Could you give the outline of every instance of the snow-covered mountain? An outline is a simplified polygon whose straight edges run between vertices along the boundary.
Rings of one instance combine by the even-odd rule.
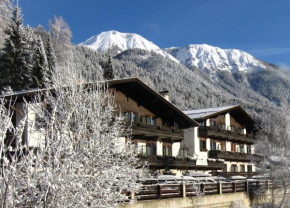
[[[223,49],[204,44],[199,45],[195,44],[196,45],[189,45],[184,47],[176,48],[170,48],[164,49],[173,56],[182,64],[189,68],[196,67],[200,69],[205,72],[211,76],[215,75],[217,70],[229,71],[230,72],[235,73],[239,71],[248,72],[255,70],[261,70],[266,68],[267,66],[265,63],[255,58],[251,55],[243,51],[234,49]]]
[[[161,55],[185,66],[190,69],[197,68],[201,70],[213,80],[215,80],[219,71],[228,71],[233,74],[237,72],[245,72],[260,71],[266,69],[268,70],[273,68],[268,64],[257,59],[251,55],[243,51],[235,49],[223,49],[204,44],[198,45],[199,44],[194,44],[178,48],[174,47],[165,49],[160,48],[156,45],[137,34],[131,33],[123,33],[116,31],[106,31],[108,32],[103,32],[98,35],[94,36],[79,44],[80,45],[88,47],[99,52],[105,52],[109,50],[116,53],[120,53],[128,49],[141,49],[156,53]]]
[[[178,62],[176,59],[153,43],[147,40],[141,36],[137,34],[131,33],[123,33],[116,31],[106,31],[108,32],[103,32],[98,35],[94,36],[83,42],[78,45],[86,46],[90,48],[99,52],[105,52],[112,49],[112,50],[116,50],[117,54],[128,49],[135,49],[137,48],[155,52],[155,53],[159,54],[176,62]]]

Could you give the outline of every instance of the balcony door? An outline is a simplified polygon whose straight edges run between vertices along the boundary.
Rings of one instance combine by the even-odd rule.
[[[146,155],[156,155],[156,144],[152,143],[147,143],[146,146]]]
[[[163,156],[172,156],[172,144],[168,143],[163,143]]]
[[[231,143],[231,150],[232,152],[236,152],[236,144],[235,143]]]

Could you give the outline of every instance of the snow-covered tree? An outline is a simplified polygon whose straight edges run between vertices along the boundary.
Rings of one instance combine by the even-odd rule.
[[[39,25],[34,28],[34,33],[36,36],[40,36],[41,38],[43,43],[46,43],[46,41],[49,37],[49,34],[46,30],[42,25]]]
[[[53,207],[73,206],[82,207],[113,207],[127,198],[121,191],[138,189],[137,179],[142,176],[143,169],[136,169],[137,165],[137,158],[130,144],[130,139],[124,144],[125,138],[129,135],[124,124],[124,119],[118,114],[116,105],[113,97],[110,91],[106,90],[106,86],[92,85],[88,86],[80,85],[65,88],[55,88],[54,95],[47,93],[44,101],[50,110],[48,111],[41,109],[36,110],[41,118],[43,128],[47,129],[44,135],[44,142],[45,146],[42,150],[48,161],[39,169],[43,169],[51,176],[41,179],[42,183],[46,184],[41,194],[47,193],[47,198],[46,203]]]
[[[138,191],[139,185],[136,181],[145,173],[144,168],[138,164],[138,159],[135,154],[134,147],[130,141],[130,130],[125,124],[123,116],[119,113],[119,109],[114,100],[113,92],[104,83],[94,84],[87,84],[63,86],[63,79],[57,80],[58,76],[54,76],[54,89],[36,97],[34,101],[27,104],[25,109],[26,115],[33,113],[37,116],[36,120],[23,119],[26,128],[30,129],[30,135],[38,135],[38,145],[29,151],[23,152],[23,145],[17,145],[13,152],[22,152],[21,159],[16,157],[12,160],[6,159],[2,171],[6,174],[0,176],[1,193],[2,207],[115,207],[125,200],[129,200],[128,196],[121,193],[125,190],[129,191],[134,190]],[[70,79],[83,80],[78,71],[74,70]]]
[[[48,71],[47,76],[50,83],[51,85],[52,75],[56,70],[56,59],[54,51],[51,40],[50,36],[49,34],[47,41],[46,52],[48,67]]]
[[[42,40],[39,36],[36,41],[34,54],[33,57],[32,76],[33,80],[32,87],[35,88],[41,88],[45,87],[49,82],[50,84],[49,76],[48,78],[49,70],[48,65],[47,58],[43,44]]]
[[[112,63],[111,56],[109,56],[108,60],[103,70],[103,76],[104,80],[110,80],[114,79],[114,72]]]
[[[265,207],[289,207],[290,204],[286,194],[290,184],[290,121],[289,112],[274,112],[264,117],[263,132],[260,133],[259,138],[255,145],[255,152],[263,155],[264,157],[263,161],[256,164],[256,166],[260,173],[261,174],[265,175],[265,178],[270,180],[273,184],[280,184],[280,186],[274,186],[274,189],[271,190],[271,194],[267,195],[269,201],[265,203]],[[282,200],[280,201],[281,197],[282,195]]]
[[[3,51],[0,58],[0,67],[1,71],[0,75],[1,85],[1,90],[5,90],[5,88],[11,88],[14,90],[21,90],[29,88],[31,85],[31,74],[32,54],[31,37],[32,31],[28,28],[24,28],[22,24],[22,17],[20,7],[16,6],[13,11],[13,15],[11,20],[5,31],[7,37],[5,40]]]
[[[12,0],[0,0],[0,49],[3,45],[5,37],[6,39],[6,35],[4,31],[4,30],[7,26],[8,25],[10,20],[11,20],[12,12],[12,8],[13,4]]]
[[[72,36],[72,33],[70,29],[68,24],[66,23],[62,17],[58,17],[56,16],[51,20],[49,21],[49,25],[51,38],[52,40],[53,46],[57,60],[57,65],[61,67],[62,68],[68,65],[71,60],[72,56],[72,45],[70,41]]]
[[[28,154],[24,159],[20,161],[20,159],[26,152],[25,144],[23,147],[21,138],[23,133],[27,118],[26,114],[22,114],[22,118],[15,127],[12,122],[13,114],[15,114],[17,110],[14,106],[12,100],[3,98],[1,98],[0,101],[0,157],[1,164],[0,165],[1,169],[0,184],[1,187],[0,192],[0,206],[4,208],[9,207],[19,207],[23,204],[18,202],[24,202],[21,198],[22,193],[26,193],[27,189],[27,182],[25,181],[30,175],[26,176],[27,168],[30,168],[32,163],[28,164],[35,158]],[[31,199],[26,198],[27,202]]]

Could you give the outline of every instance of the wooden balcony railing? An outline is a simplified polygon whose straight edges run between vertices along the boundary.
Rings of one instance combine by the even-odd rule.
[[[183,158],[167,156],[148,155],[139,155],[139,160],[142,162],[148,162],[146,163],[150,166],[167,167],[184,167],[195,166],[196,164],[196,160],[192,160],[187,158]]]
[[[210,158],[223,159],[227,161],[239,161],[248,162],[251,160],[259,161],[262,160],[262,157],[258,155],[247,153],[243,153],[227,151],[215,150],[211,150],[209,151],[208,152],[208,157]]]
[[[154,126],[146,124],[140,123],[132,123],[131,126],[133,134],[144,134],[150,136],[165,136],[169,137],[183,140],[184,138],[184,134],[182,130],[180,129],[174,129],[161,126]]]
[[[246,134],[235,132],[230,130],[226,130],[215,127],[214,127],[203,126],[199,127],[199,135],[203,137],[211,137],[227,139],[232,140],[236,140],[246,142],[253,143],[255,139],[255,136],[251,134]]]

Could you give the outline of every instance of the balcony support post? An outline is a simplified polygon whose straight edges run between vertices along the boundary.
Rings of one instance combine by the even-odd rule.
[[[180,183],[180,193],[181,197],[186,198],[186,183],[182,183],[181,185]]]
[[[222,182],[220,181],[217,183],[218,187],[218,193],[221,194],[222,194]]]
[[[234,194],[236,191],[236,183],[234,182],[232,182],[233,190]]]
[[[131,191],[130,195],[130,199],[133,200],[135,199],[135,191]]]

